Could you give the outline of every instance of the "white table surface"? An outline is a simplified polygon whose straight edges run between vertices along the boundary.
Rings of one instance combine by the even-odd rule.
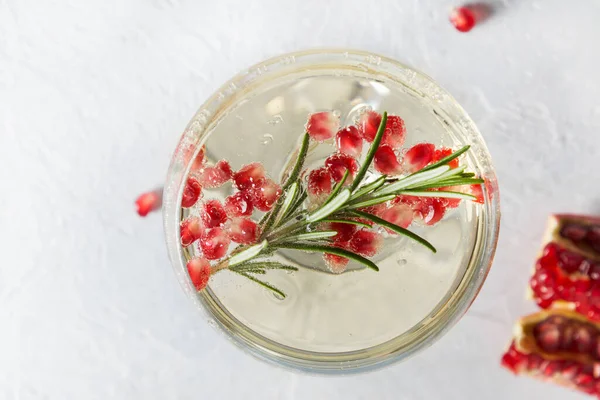
[[[556,211],[600,213],[600,189],[597,184],[600,150],[600,1],[512,0],[497,4],[497,15],[468,34],[456,33],[446,20],[453,1],[270,0],[261,1],[123,0],[63,1],[1,0],[0,7],[0,263],[0,399],[396,399],[582,399],[586,396],[527,378],[515,378],[498,366],[516,318],[536,309],[523,295],[547,215]],[[238,350],[203,320],[179,287],[167,259],[159,213],[144,220],[135,215],[132,203],[137,194],[162,182],[172,149],[185,125],[206,97],[236,72],[269,56],[317,46],[338,46],[365,49],[402,60],[434,77],[462,103],[483,132],[495,161],[501,185],[503,215],[501,236],[494,266],[477,301],[457,326],[434,346],[405,363],[367,374],[344,377],[307,376],[265,364]]]

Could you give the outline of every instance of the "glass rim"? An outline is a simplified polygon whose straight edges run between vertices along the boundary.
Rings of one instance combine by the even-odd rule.
[[[369,52],[345,49],[317,49],[283,54],[261,62],[236,75],[219,88],[200,108],[186,127],[172,158],[164,190],[163,215],[165,234],[171,264],[184,290],[209,321],[215,321],[221,332],[234,339],[234,343],[261,359],[296,369],[320,373],[359,372],[386,365],[406,358],[432,344],[460,319],[477,296],[491,267],[499,234],[500,220],[499,194],[496,175],[491,164],[491,157],[481,136],[474,123],[452,96],[428,76],[395,60]],[[409,330],[392,339],[369,348],[341,353],[322,353],[293,349],[264,337],[246,326],[220,307],[209,286],[198,295],[188,276],[186,268],[186,252],[179,243],[180,206],[184,185],[184,181],[209,127],[240,97],[265,80],[289,73],[285,70],[298,69],[301,62],[316,68],[322,66],[331,67],[343,65],[375,75],[385,75],[433,103],[445,123],[458,126],[478,155],[475,159],[479,174],[487,179],[483,194],[486,198],[478,223],[479,235],[468,266],[453,292],[435,312],[435,317],[426,324],[418,323]],[[191,145],[195,152],[191,157],[187,152]]]

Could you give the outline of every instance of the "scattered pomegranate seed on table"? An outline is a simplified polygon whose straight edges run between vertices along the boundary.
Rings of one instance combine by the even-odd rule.
[[[139,216],[145,217],[151,212],[158,210],[162,207],[162,200],[163,192],[162,188],[145,193],[142,194],[135,200],[136,210]]]
[[[488,18],[492,14],[492,9],[490,5],[485,3],[472,3],[459,7],[455,8],[451,11],[449,19],[453,26],[460,32],[468,32],[474,28],[477,24],[482,22]]]

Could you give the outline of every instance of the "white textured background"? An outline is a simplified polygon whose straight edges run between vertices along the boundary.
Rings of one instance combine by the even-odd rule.
[[[597,184],[600,149],[600,1],[512,0],[499,3],[496,16],[467,34],[456,33],[446,20],[452,0],[373,1],[355,0],[239,0],[98,0],[92,1],[0,0],[0,385],[0,399],[427,399],[579,399],[585,396],[526,378],[516,379],[499,367],[499,359],[509,337],[513,320],[535,308],[522,297],[547,214],[555,211],[600,213],[600,189]],[[137,194],[162,182],[171,152],[184,126],[207,96],[234,73],[269,56],[316,46],[343,46],[373,51],[405,61],[435,78],[461,102],[481,129],[495,160],[502,191],[503,227],[495,264],[479,298],[461,322],[433,347],[405,363],[369,374],[346,377],[303,376],[265,364],[239,351],[202,320],[177,283],[166,256],[160,214],[142,221],[134,213],[132,203]]]

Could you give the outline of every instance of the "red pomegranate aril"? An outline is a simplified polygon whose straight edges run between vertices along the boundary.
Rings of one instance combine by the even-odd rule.
[[[211,228],[216,227],[221,225],[227,221],[227,214],[224,208],[218,200],[213,199],[206,202],[203,206],[201,212],[201,216],[204,223],[207,228]]]
[[[206,147],[204,144],[200,149],[199,152],[194,160],[192,165],[191,168],[192,171],[196,171],[201,169],[205,163],[206,161],[205,157]],[[189,151],[193,151],[193,147],[192,149]]]
[[[357,158],[361,155],[363,146],[363,140],[358,130],[355,126],[349,126],[338,131],[336,135],[336,141],[337,147],[340,152],[348,155]]]
[[[181,222],[180,227],[180,232],[181,242],[182,246],[188,246],[201,237],[204,229],[201,219],[197,217],[191,217]]]
[[[329,224],[328,230],[332,230],[337,232],[337,235],[333,236],[332,239],[335,243],[345,243],[349,241],[357,230],[357,225],[352,224],[333,222]]]
[[[579,242],[583,240],[586,236],[588,232],[587,227],[581,225],[575,224],[567,224],[560,230],[560,235],[566,238],[575,242]]]
[[[332,138],[338,130],[340,124],[339,117],[335,116],[332,112],[319,112],[310,115],[306,127],[306,131],[313,140],[321,142]]]
[[[446,157],[450,156],[453,152],[451,148],[441,147],[443,148],[436,149],[434,153],[432,162],[437,162],[441,160]],[[458,158],[455,158],[448,163],[448,166],[453,169],[458,167],[459,166],[459,162]]]
[[[552,353],[558,351],[561,346],[561,333],[560,329],[557,325],[547,322],[545,322],[535,327],[534,334],[537,342],[541,349],[542,349],[546,352]]]
[[[461,32],[467,32],[471,30],[476,24],[476,17],[474,12],[468,7],[458,7],[453,10],[450,15],[450,21],[457,30]]]
[[[360,229],[354,234],[349,243],[349,247],[355,252],[364,256],[370,257],[375,255],[380,249],[382,245],[382,239],[380,235],[372,231],[364,229]]]
[[[474,203],[484,204],[485,200],[483,192],[483,186],[480,184],[474,184],[469,186],[472,195],[476,197],[476,199],[472,201],[476,202]]]
[[[337,255],[329,253],[324,253],[323,257],[325,261],[331,272],[338,274],[344,272],[349,261],[349,259],[342,256]]]
[[[222,258],[226,254],[230,243],[230,239],[226,233],[222,228],[216,227],[206,231],[199,241],[200,247],[205,257],[210,260]]]
[[[382,145],[376,150],[373,163],[375,169],[379,172],[386,175],[396,175],[402,173],[402,168],[393,149],[387,145]]]
[[[437,223],[444,217],[446,210],[443,200],[436,198],[420,198],[419,202],[413,210],[419,215],[425,224],[429,225],[433,225]]]
[[[201,290],[205,288],[208,283],[211,274],[210,265],[209,261],[204,258],[195,258],[188,261],[186,266],[191,280],[194,286],[197,290]]]
[[[402,228],[406,228],[412,223],[413,219],[413,212],[411,208],[407,205],[403,204],[393,204],[383,211],[380,216],[383,219]],[[394,232],[388,229],[389,234]]]
[[[573,338],[576,347],[576,351],[583,354],[587,354],[591,351],[594,344],[596,335],[590,328],[586,327],[579,327],[575,332]]]
[[[225,200],[224,208],[228,216],[232,217],[241,216],[247,216],[251,215],[253,211],[253,207],[250,195],[246,192],[241,191],[227,197]]]
[[[229,224],[227,232],[232,241],[236,242],[240,244],[248,244],[255,243],[257,238],[258,232],[258,227],[255,222],[248,218],[233,218]]]
[[[388,145],[394,149],[400,149],[404,143],[406,134],[406,130],[404,122],[399,116],[392,115],[388,115],[386,125],[382,139],[381,144]]]
[[[435,146],[430,143],[421,143],[412,147],[408,150],[404,156],[402,163],[405,169],[409,172],[415,172],[420,170],[432,162],[435,150]]]
[[[233,174],[233,179],[237,188],[240,190],[248,190],[255,187],[260,185],[265,179],[265,169],[261,163],[251,163],[243,167],[237,172]]]
[[[221,186],[232,178],[233,173],[229,164],[227,160],[220,160],[214,167],[208,166],[203,169],[200,175],[200,182],[203,187],[208,188],[216,188]]]
[[[600,227],[596,226],[592,226],[589,230],[586,235],[585,240],[595,251],[600,253]]]
[[[331,174],[327,168],[323,167],[311,171],[308,176],[308,180],[307,189],[309,196],[314,199],[323,197],[330,193],[332,189],[332,179]]]
[[[369,143],[373,141],[376,135],[378,129],[381,122],[382,117],[379,113],[372,111],[367,111],[361,115],[357,124],[360,133],[363,138]]]
[[[600,281],[600,263],[593,263],[589,269],[588,273],[591,280],[596,281]]]
[[[357,172],[358,170],[358,164],[354,158],[346,154],[338,153],[334,153],[325,160],[325,166],[330,173],[332,178],[336,182],[341,181],[347,169],[350,171],[348,179],[345,183],[349,183]]]
[[[202,187],[196,178],[192,177],[189,177],[186,183],[184,190],[182,200],[182,204],[181,202],[182,207],[187,208],[192,207],[198,200],[201,197]]]
[[[266,179],[261,185],[254,188],[250,191],[252,202],[254,207],[261,211],[266,212],[270,210],[274,205],[281,195],[282,191],[282,187],[270,179]]]
[[[573,253],[567,250],[563,250],[559,255],[558,260],[559,258],[559,266],[566,272],[570,274],[574,273],[578,271],[579,267],[584,260],[584,257],[578,254]]]
[[[141,194],[135,201],[136,209],[139,216],[143,217],[147,216],[150,212],[158,210],[162,207],[162,189],[158,189],[153,191]]]

